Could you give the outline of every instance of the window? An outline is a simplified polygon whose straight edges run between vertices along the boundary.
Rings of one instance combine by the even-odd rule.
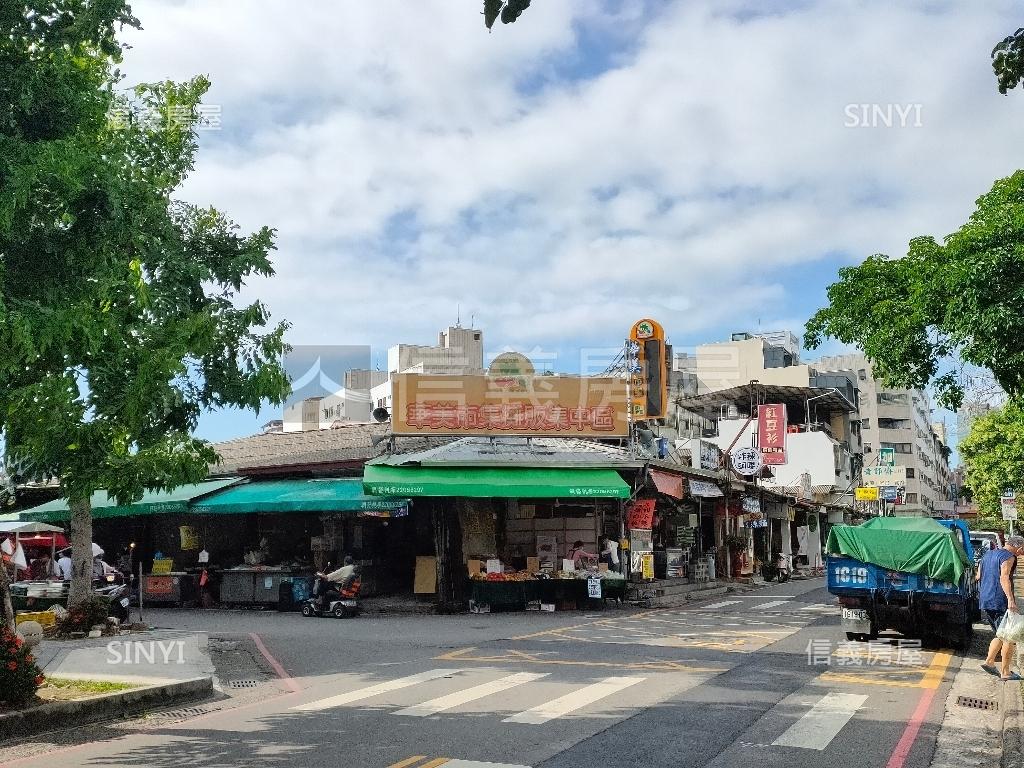
[[[877,394],[877,403],[880,405],[909,405],[908,395],[905,393],[899,393],[881,392]]]
[[[881,418],[878,419],[878,424],[880,429],[912,429],[912,423],[909,419]]]
[[[895,453],[906,454],[913,454],[913,444],[909,443],[892,443],[884,442],[880,444],[882,448],[887,448],[892,449]]]
[[[870,418],[866,418],[861,420],[862,429],[867,430],[871,429],[871,422]]]
[[[907,468],[906,471],[906,475],[907,479],[914,479],[915,477],[915,469],[913,468]]]
[[[916,504],[918,501],[918,493],[907,493],[905,496],[905,502],[908,504]]]

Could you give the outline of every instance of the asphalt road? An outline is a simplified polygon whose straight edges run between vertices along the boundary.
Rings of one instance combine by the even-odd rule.
[[[283,768],[334,766],[377,768],[465,768],[479,763],[575,768],[599,766],[925,768],[930,760],[947,690],[961,659],[948,653],[917,649],[886,636],[871,646],[845,643],[831,598],[817,579],[706,600],[683,608],[652,611],[616,609],[592,613],[512,614],[304,619],[292,614],[215,611],[165,612],[146,617],[160,626],[209,632],[220,683],[229,696],[209,704],[160,713],[135,721],[64,732],[0,748],[0,766],[196,766]]]

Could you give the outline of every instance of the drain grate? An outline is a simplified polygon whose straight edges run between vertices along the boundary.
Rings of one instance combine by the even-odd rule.
[[[259,682],[256,680],[234,680],[227,682],[227,687],[235,689],[254,688],[258,686]]]
[[[186,708],[171,710],[160,710],[147,713],[149,717],[153,718],[178,720],[181,719],[187,719],[201,715],[207,714],[212,711],[216,711],[217,708],[199,707]]]
[[[957,698],[957,705],[969,708],[984,710],[998,710],[998,704],[996,701],[960,695]]]

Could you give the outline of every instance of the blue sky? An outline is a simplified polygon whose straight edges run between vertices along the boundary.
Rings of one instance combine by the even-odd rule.
[[[386,1],[330,4],[312,19],[281,0],[140,0],[133,5],[146,30],[132,34],[124,68],[130,82],[207,74],[214,84],[206,102],[221,108],[222,129],[203,133],[201,159],[180,196],[226,210],[244,228],[277,227],[276,278],[251,282],[246,291],[293,324],[290,341],[298,345],[369,345],[376,361],[392,343],[430,343],[458,314],[484,330],[488,348],[556,353],[555,368],[574,371],[583,349],[614,347],[639,316],[660,319],[678,349],[727,338],[730,331],[787,328],[799,334],[839,268],[878,251],[900,255],[915,234],[943,235],[959,227],[990,183],[1021,167],[1022,93],[997,94],[987,52],[1024,20],[1019,2],[835,0],[789,2],[548,0],[533,5],[516,24],[486,32],[474,3]],[[252,433],[273,414],[220,413],[203,418],[200,435],[216,440]],[[914,116],[910,120],[849,125],[860,104]]]

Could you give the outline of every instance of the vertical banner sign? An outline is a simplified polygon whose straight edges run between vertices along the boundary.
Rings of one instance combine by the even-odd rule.
[[[652,499],[638,500],[629,505],[627,509],[627,528],[632,529],[652,529],[656,502]]]
[[[631,391],[630,414],[635,421],[664,418],[667,410],[668,396],[665,335],[663,327],[652,319],[643,319],[633,325],[627,343],[627,367]]]
[[[782,404],[767,404],[758,406],[758,442],[762,456],[763,465],[783,465],[787,463],[786,448],[787,420],[786,406]]]

